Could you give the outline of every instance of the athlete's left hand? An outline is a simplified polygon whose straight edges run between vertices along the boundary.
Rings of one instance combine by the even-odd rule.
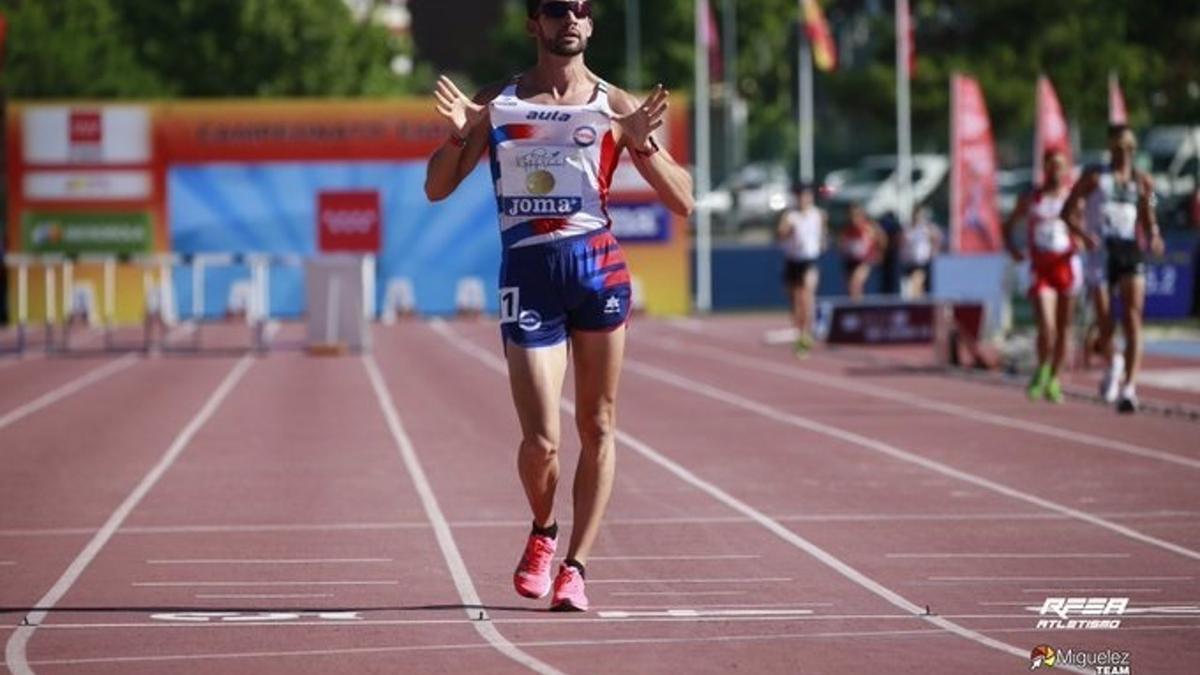
[[[1160,234],[1155,233],[1150,240],[1150,252],[1156,257],[1160,257],[1164,254],[1165,248],[1164,241]]]
[[[651,150],[650,143],[650,135],[664,125],[664,116],[668,106],[667,99],[669,94],[660,82],[654,89],[646,100],[637,109],[626,115],[615,117],[613,121],[628,140],[629,147],[638,151],[647,152]]]

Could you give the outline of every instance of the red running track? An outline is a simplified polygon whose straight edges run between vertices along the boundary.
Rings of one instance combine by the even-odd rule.
[[[173,673],[622,672],[1007,673],[1027,671],[1032,647],[1129,650],[1135,673],[1192,673],[1200,666],[1200,501],[1195,486],[1200,467],[1195,422],[1151,416],[1124,418],[1091,404],[1032,405],[1016,390],[911,370],[864,367],[821,351],[800,363],[784,349],[761,346],[762,330],[779,319],[725,318],[696,322],[638,321],[632,332],[620,403],[618,476],[610,511],[588,573],[593,612],[565,617],[514,595],[509,578],[527,531],[527,512],[515,472],[516,427],[493,324],[412,322],[377,330],[374,356],[314,359],[286,349],[263,357],[95,357],[20,361],[0,370],[0,629],[8,670],[21,673]],[[1050,596],[1129,597],[1120,629],[1098,631],[1036,630],[1037,608]],[[561,504],[566,504],[577,444],[566,433]],[[301,328],[288,325],[279,341],[294,345]]]

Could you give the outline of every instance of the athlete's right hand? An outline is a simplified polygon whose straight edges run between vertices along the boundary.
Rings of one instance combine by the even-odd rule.
[[[441,76],[438,80],[435,91],[435,95],[437,102],[437,111],[447,122],[450,127],[451,132],[461,139],[465,139],[470,132],[486,114],[486,107],[473,101],[462,93],[452,81],[447,76]]]

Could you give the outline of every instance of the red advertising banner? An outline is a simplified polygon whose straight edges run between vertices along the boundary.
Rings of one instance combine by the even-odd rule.
[[[950,231],[951,251],[961,253],[990,253],[1001,249],[1000,220],[996,203],[996,160],[992,131],[982,91],[977,81],[969,77],[955,74],[951,83],[951,150],[952,158]]]
[[[319,249],[323,252],[347,252],[370,253],[378,252],[381,240],[381,215],[379,195],[376,190],[363,191],[326,191],[318,193],[317,220]]]
[[[1035,142],[1033,162],[1035,184],[1041,184],[1043,180],[1043,156],[1045,152],[1053,150],[1062,152],[1067,160],[1068,176],[1073,164],[1073,156],[1068,125],[1052,83],[1047,77],[1043,76],[1038,79],[1037,88]]]

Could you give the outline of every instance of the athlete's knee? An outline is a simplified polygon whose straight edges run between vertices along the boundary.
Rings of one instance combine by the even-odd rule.
[[[614,436],[616,427],[615,402],[607,400],[602,402],[593,409],[588,411],[580,411],[576,417],[576,425],[582,442],[585,447],[606,447]]]
[[[520,447],[520,456],[523,461],[532,461],[540,463],[548,463],[557,459],[559,444],[558,440],[542,434],[532,434],[523,437]]]

